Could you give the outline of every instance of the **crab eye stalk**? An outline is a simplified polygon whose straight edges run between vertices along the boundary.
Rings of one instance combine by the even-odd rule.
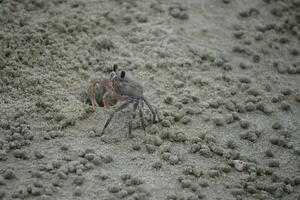
[[[115,64],[113,66],[113,71],[116,72],[118,68],[118,66],[119,65]]]
[[[125,71],[122,71],[121,74],[120,78],[121,76],[122,80],[125,76]]]

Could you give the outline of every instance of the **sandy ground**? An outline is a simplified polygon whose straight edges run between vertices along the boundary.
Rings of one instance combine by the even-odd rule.
[[[300,55],[300,0],[200,0],[177,1],[161,0],[84,0],[0,0],[0,199],[146,199],[206,199],[210,200],[251,199],[300,199]],[[93,112],[90,105],[82,103],[90,79],[109,75],[113,64],[118,64],[122,69],[132,73],[144,85],[144,94],[159,113],[159,122],[155,124],[148,123],[145,135],[136,117],[132,138],[125,138],[132,107],[117,114],[103,136],[101,131],[113,107],[106,109],[99,107]],[[144,107],[146,118],[151,120],[151,113]]]

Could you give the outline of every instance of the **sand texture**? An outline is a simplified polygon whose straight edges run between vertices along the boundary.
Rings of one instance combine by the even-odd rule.
[[[196,199],[219,200],[270,200],[274,199],[300,200],[300,14],[300,0],[290,0],[110,0],[0,0],[0,199],[69,200],[113,200],[117,199],[140,200],[192,200]],[[143,109],[146,121],[146,132],[142,129],[138,114],[133,123],[132,137],[126,137],[129,121],[132,116],[132,105],[116,114],[103,135],[102,129],[114,107],[112,101],[109,108],[101,108],[102,89],[97,87],[97,101],[99,105],[93,111],[87,91],[88,85],[99,78],[108,77],[115,63],[143,85],[145,96],[158,113],[158,123],[152,123],[151,113],[145,105]]]

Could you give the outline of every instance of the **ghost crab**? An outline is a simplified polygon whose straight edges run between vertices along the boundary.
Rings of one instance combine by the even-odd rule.
[[[118,72],[118,67],[115,63],[109,79],[103,79],[99,80],[99,84],[104,87],[105,91],[103,99],[103,103],[105,107],[109,107],[108,106],[107,102],[112,99],[116,99],[120,102],[115,106],[114,110],[110,115],[103,128],[102,133],[104,134],[105,130],[109,124],[114,115],[118,112],[126,108],[131,104],[133,104],[132,118],[129,121],[129,129],[128,134],[126,134],[127,137],[131,135],[132,127],[132,123],[136,116],[136,111],[138,110],[140,118],[141,124],[145,132],[146,126],[144,116],[142,108],[143,108],[144,102],[148,107],[152,114],[152,118],[153,122],[157,122],[157,117],[156,113],[151,105],[148,101],[143,94],[143,88],[141,84],[133,77],[128,74],[124,71]],[[93,107],[94,107],[95,103],[95,84],[91,84],[89,88],[89,92]]]

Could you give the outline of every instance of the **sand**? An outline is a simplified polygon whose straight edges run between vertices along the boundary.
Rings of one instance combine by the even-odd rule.
[[[69,0],[0,0],[0,199],[138,199],[202,199],[215,200],[285,199],[289,200],[300,199],[300,56],[300,0],[209,0],[167,1],[157,0],[143,1],[125,0]],[[136,77],[144,87],[144,94],[158,113],[159,123],[151,123],[151,114],[145,105],[143,109],[148,124],[144,133],[137,116],[134,122],[133,138],[126,137],[132,106],[115,115],[104,135],[101,130],[114,107],[105,108],[98,106],[94,112],[87,98],[87,89],[90,81],[100,77],[108,77],[114,64]]]

